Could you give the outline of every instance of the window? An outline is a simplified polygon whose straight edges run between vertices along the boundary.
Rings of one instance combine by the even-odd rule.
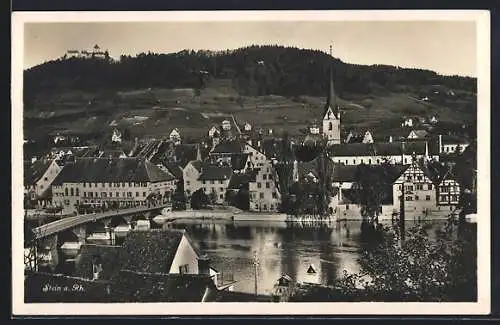
[[[44,181],[47,181],[49,179],[46,177],[44,177]]]
[[[146,197],[146,192],[143,192],[143,197]]]
[[[201,182],[204,184],[206,184],[206,181],[204,180]]]
[[[417,201],[419,200],[419,196],[417,194],[415,197],[416,202]]]
[[[126,187],[125,183],[122,183],[122,187],[126,188],[124,187]]]
[[[109,192],[109,196],[110,198],[113,197],[112,192]]]
[[[262,184],[259,182],[257,182],[257,187],[260,188],[261,188]]]
[[[333,130],[333,126],[332,122],[329,122],[329,125],[328,130],[331,131]]]
[[[349,204],[346,205],[346,210],[349,210]]]
[[[132,183],[130,181],[128,184],[129,187],[132,187]]]
[[[453,201],[457,201],[458,200],[458,196],[457,195],[453,195],[452,198]]]
[[[273,179],[272,174],[269,174],[268,177],[269,180],[272,180]]]
[[[93,197],[93,192],[89,192],[89,197]]]
[[[353,164],[356,164],[356,160],[354,158],[353,160]]]
[[[89,183],[89,188],[92,188],[92,183]]]
[[[98,192],[95,192],[95,197],[98,197]]]
[[[186,274],[190,273],[189,272],[189,266],[188,264],[184,264],[184,265],[179,266],[179,272],[181,275]]]
[[[207,187],[203,187],[203,191],[206,192],[207,191],[206,188]]]
[[[263,210],[267,210],[267,204],[264,204],[263,206]]]
[[[223,193],[222,195],[221,193],[219,196],[220,199],[223,199],[224,197]]]
[[[267,174],[263,174],[263,180],[267,180]]]
[[[262,192],[259,193],[259,198],[262,199],[264,199],[264,193]]]
[[[107,197],[107,193],[105,192],[101,192],[101,197]]]
[[[40,188],[43,189],[43,185],[40,185]]]
[[[223,181],[221,180],[219,180],[219,184],[223,184]]]
[[[272,193],[272,198],[275,199],[277,198],[277,193],[275,192]]]
[[[79,188],[76,188],[75,190],[76,192],[76,196],[79,196]]]
[[[361,158],[361,164],[365,163],[364,162],[363,158],[362,160]]]
[[[266,188],[270,188],[270,183],[268,182],[266,182]]]
[[[404,162],[406,165],[407,162],[407,158],[404,158]]]
[[[72,188],[70,188],[70,196],[74,196],[74,189]]]
[[[402,191],[400,190],[402,190],[402,186],[400,184],[398,187],[398,190]]]
[[[136,192],[136,197],[139,197],[139,192]]]
[[[110,181],[108,184],[108,187],[112,187],[112,183]]]
[[[98,187],[98,183],[96,182],[94,185],[94,187],[98,188],[96,187]]]
[[[83,186],[85,189],[86,187],[86,183],[84,181]]]
[[[371,159],[369,159],[368,162],[370,165],[372,163]]]
[[[380,159],[378,159],[376,161],[378,165],[380,163]]]
[[[212,180],[211,179],[210,184],[214,184],[214,181]]]
[[[421,184],[417,184],[416,187],[417,190],[423,190],[423,185]]]
[[[447,200],[447,196],[445,195],[441,195],[440,197],[440,201],[442,201],[442,202]]]
[[[86,194],[88,193],[84,192],[83,193],[83,197],[84,197],[88,196]]]
[[[428,190],[432,190],[433,188],[432,184],[428,184],[427,187]]]
[[[223,192],[225,190],[223,189],[225,188],[221,187],[219,188],[220,192]]]
[[[186,181],[186,185],[189,186],[190,186],[190,181]]]
[[[422,180],[422,176],[417,176],[417,178],[420,182]]]
[[[430,195],[426,195],[426,201],[430,201],[430,197],[431,199]]]
[[[65,196],[68,196],[68,188],[65,188]]]
[[[406,201],[413,201],[413,197],[411,196],[407,196],[406,199]]]

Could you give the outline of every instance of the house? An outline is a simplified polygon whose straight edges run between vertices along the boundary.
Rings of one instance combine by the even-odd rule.
[[[440,153],[448,154],[457,153],[461,153],[469,146],[469,142],[463,139],[458,138],[456,137],[443,135],[439,135],[438,137],[439,141]]]
[[[208,134],[209,138],[220,137],[221,131],[220,133],[220,129],[216,126],[213,126],[209,129]]]
[[[108,208],[127,207],[142,205],[147,205],[154,196],[158,200],[169,201],[171,193],[176,189],[176,177],[162,170],[145,158],[133,158],[80,158],[65,165],[52,184],[53,202],[56,206],[62,207],[64,212],[70,213],[79,211],[77,207],[87,207],[91,208],[100,207]]]
[[[314,123],[314,124],[309,127],[309,133],[311,134],[318,135],[320,133],[320,129],[318,125]]]
[[[49,160],[45,159],[35,161],[33,164],[24,164],[24,181],[25,193],[28,199],[40,206],[46,206],[52,204],[52,195],[51,186],[57,176],[61,173],[63,166],[58,163],[56,159]]]
[[[182,144],[181,143],[181,138],[179,130],[176,128],[175,128],[170,132],[169,137],[170,141],[171,141],[176,145]]]
[[[182,172],[183,174],[184,190],[186,197],[190,197],[192,193],[193,193],[200,188],[198,181],[200,175],[201,175],[203,163],[199,160],[192,160],[184,167]]]
[[[115,128],[113,131],[111,139],[112,144],[113,143],[121,143],[122,141],[122,134],[119,130]]]
[[[363,138],[362,143],[372,143],[374,142],[373,139],[372,135],[370,131],[366,131]]]
[[[249,183],[249,198],[250,202],[249,207],[250,211],[269,211],[276,212],[278,209],[281,202],[281,198],[277,184],[277,174],[275,171],[274,167],[270,161],[266,161],[263,165],[251,170],[254,172],[253,177]]]
[[[413,119],[411,118],[405,118],[401,125],[403,127],[413,127]]]
[[[202,172],[198,179],[198,184],[199,188],[202,188],[204,193],[210,197],[212,195],[215,199],[216,204],[223,204],[225,201],[225,197],[226,193],[233,171],[231,167],[224,167],[216,166],[210,165],[212,166],[205,166],[202,170]]]
[[[438,120],[436,116],[431,116],[429,119],[429,123],[431,124],[435,124],[438,123]]]
[[[423,139],[427,138],[428,134],[429,133],[425,130],[412,130],[407,137],[409,139]]]
[[[231,141],[226,141],[222,142],[213,148],[209,155],[211,161],[226,165],[231,166],[233,161],[234,161],[232,157],[246,155],[249,157],[247,162],[248,166],[261,166],[267,159],[265,155],[259,151],[249,144],[243,141],[235,140]]]
[[[334,188],[338,189],[335,193],[330,206],[334,207],[332,214],[339,219],[361,219],[361,211],[358,193],[359,189],[355,185],[357,182],[357,173],[360,171],[361,165],[349,165],[335,164],[333,168],[333,173],[332,178]],[[394,200],[392,184],[403,172],[409,166],[397,165],[377,165],[365,166],[370,169],[370,173],[380,173],[388,186],[379,190],[385,194],[382,200],[382,204],[379,213],[379,218],[391,218],[394,212]]]
[[[251,124],[247,122],[247,124],[246,122],[244,126],[244,130],[245,132],[249,132],[253,129],[252,128]]]
[[[333,162],[347,165],[370,164],[380,164],[384,162],[410,164],[414,155],[419,159],[429,156],[429,150],[427,141],[408,141],[405,142],[371,143],[351,143],[333,144],[328,149],[329,156]]]
[[[229,131],[231,128],[231,122],[228,120],[223,120],[222,123],[222,130],[227,131]]]

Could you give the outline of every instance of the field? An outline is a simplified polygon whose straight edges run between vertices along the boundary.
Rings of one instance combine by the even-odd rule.
[[[240,97],[229,80],[212,80],[204,89],[198,91],[191,89],[140,89],[124,92],[106,92],[95,94],[73,92],[37,98],[35,110],[25,112],[25,137],[36,137],[48,132],[59,130],[68,130],[80,132],[89,132],[102,131],[110,135],[115,126],[128,128],[133,136],[151,136],[160,137],[167,136],[174,127],[178,128],[184,137],[195,138],[206,135],[211,126],[232,115],[241,126],[247,121],[256,129],[273,129],[275,135],[285,131],[291,134],[298,134],[311,123],[321,121],[325,97],[297,96],[290,98],[279,96]],[[369,129],[377,138],[377,132],[384,133],[389,128],[398,128],[402,116],[416,116],[429,117],[436,114],[441,121],[460,123],[473,120],[473,112],[463,108],[470,103],[470,99],[449,99],[441,104],[420,100],[418,95],[410,93],[401,92],[385,94],[355,95],[349,94],[337,100],[342,109],[343,127],[353,127],[360,131]]]

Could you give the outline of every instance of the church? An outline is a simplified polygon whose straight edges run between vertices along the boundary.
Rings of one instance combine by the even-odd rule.
[[[341,109],[337,103],[337,99],[333,79],[333,63],[330,66],[330,73],[329,88],[326,101],[323,112],[322,123],[322,132],[323,140],[326,141],[328,155],[333,162],[347,165],[370,164],[380,164],[385,162],[401,164],[411,164],[414,158],[419,160],[424,159],[428,161],[431,157],[438,161],[439,157],[439,153],[435,150],[434,146],[429,147],[428,141],[414,141],[410,140],[402,142],[384,142],[364,141],[361,143],[350,143],[341,139]],[[332,55],[330,46],[330,57]]]

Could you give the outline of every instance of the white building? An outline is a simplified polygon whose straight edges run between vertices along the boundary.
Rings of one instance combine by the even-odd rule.
[[[114,143],[121,143],[122,141],[122,136],[121,132],[117,129],[114,129],[112,135],[111,141]]]
[[[226,131],[230,130],[231,128],[231,122],[229,120],[226,120],[222,121],[222,129]]]
[[[373,140],[372,133],[371,135],[370,131],[366,131],[364,135],[364,137],[362,141],[362,143],[371,143],[375,142]]]
[[[175,128],[170,132],[169,137],[169,139],[176,145],[182,144],[181,143],[181,136],[179,130],[176,128]]]
[[[253,129],[252,128],[251,123],[250,125],[247,121],[247,123],[245,123],[244,127],[244,131],[249,132]]]

